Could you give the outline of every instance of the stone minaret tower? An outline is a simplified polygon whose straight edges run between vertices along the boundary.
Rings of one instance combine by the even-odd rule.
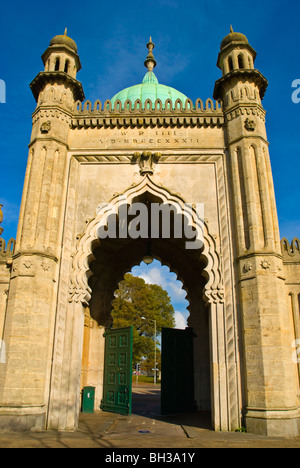
[[[84,100],[84,95],[81,83],[76,80],[76,75],[81,66],[75,42],[65,34],[56,36],[52,39],[49,46],[42,57],[46,69],[39,73],[30,86],[38,105],[33,115],[33,126],[30,146],[30,155],[25,182],[26,200],[26,206],[21,206],[21,215],[18,232],[16,250],[26,250],[28,245],[40,252],[47,252],[57,256],[57,236],[60,228],[63,190],[69,163],[67,156],[70,124],[74,103],[78,100]],[[58,178],[52,175],[58,173]],[[23,212],[27,215],[22,217]]]
[[[233,239],[235,248],[236,268],[237,281],[239,285],[239,308],[242,315],[243,339],[244,380],[243,384],[245,388],[244,414],[248,431],[258,432],[258,428],[265,433],[274,435],[281,425],[286,423],[286,433],[297,435],[297,401],[295,388],[297,384],[296,369],[291,360],[291,324],[284,285],[283,268],[274,191],[265,125],[265,112],[261,103],[268,84],[263,75],[254,68],[256,53],[243,34],[233,32],[231,27],[231,32],[222,42],[217,64],[224,75],[215,83],[214,98],[223,100],[226,127],[225,135],[228,170],[230,177],[232,211],[235,222]]]
[[[44,428],[49,394],[49,378],[51,367],[53,340],[53,325],[55,321],[57,288],[57,277],[60,267],[63,225],[70,159],[68,155],[68,143],[71,117],[75,101],[84,99],[82,85],[76,79],[76,74],[81,69],[76,43],[65,34],[54,37],[42,57],[45,67],[44,71],[39,73],[30,86],[37,103],[33,116],[33,126],[23,193],[7,308],[8,312],[4,338],[7,349],[7,362],[0,369],[2,408],[8,406],[11,415],[22,412],[20,427],[24,429],[31,427]],[[3,424],[10,425],[6,418]]]

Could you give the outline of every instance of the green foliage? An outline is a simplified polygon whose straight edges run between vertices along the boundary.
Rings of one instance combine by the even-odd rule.
[[[236,432],[243,433],[247,433],[247,431],[245,427],[242,427],[238,428],[234,431]]]
[[[161,327],[168,327],[173,328],[175,325],[174,310],[167,292],[157,285],[152,285],[148,284],[141,278],[134,277],[130,274],[126,274],[123,281],[119,285],[119,289],[116,291],[112,314],[114,328],[127,327],[133,325],[133,363],[135,364],[145,357],[149,360],[154,360],[154,324],[153,320],[156,320],[157,328],[156,336],[161,333]],[[157,348],[157,360],[159,361],[159,356],[160,352]]]

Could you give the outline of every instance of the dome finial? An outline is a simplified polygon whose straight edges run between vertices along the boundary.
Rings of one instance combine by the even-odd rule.
[[[146,46],[148,48],[149,52],[147,57],[144,63],[145,67],[149,69],[147,70],[150,72],[152,72],[156,65],[157,64],[155,59],[154,58],[153,52],[152,52],[155,46],[155,45],[152,41],[151,35],[149,41]]]
[[[233,29],[232,25],[230,25],[230,33],[233,33],[234,32]]]
[[[3,219],[3,214],[2,209],[3,205],[1,203],[0,205],[0,224],[2,223]],[[2,234],[4,229],[1,227],[0,228],[0,235]]]
[[[67,36],[67,28],[66,26],[64,33],[65,36]]]

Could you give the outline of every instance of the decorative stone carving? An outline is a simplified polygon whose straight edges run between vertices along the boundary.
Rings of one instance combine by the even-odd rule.
[[[0,257],[5,258],[8,260],[6,261],[11,260],[15,250],[15,243],[16,241],[12,238],[7,242],[7,246],[5,240],[2,238],[0,238]]]
[[[252,266],[250,262],[246,262],[243,267],[243,271],[244,273],[248,273],[252,270]]]
[[[46,134],[50,132],[51,128],[51,122],[49,121],[47,121],[42,123],[40,129],[41,133]]]
[[[45,261],[44,260],[41,264],[42,269],[46,272],[49,271],[50,267],[49,263],[48,263]]]
[[[32,264],[30,260],[26,260],[23,264],[26,269],[30,269],[32,266]]]
[[[224,291],[223,286],[219,286],[218,288],[214,289],[206,289],[205,287],[204,296],[204,300],[209,303],[216,303],[214,304],[220,303],[224,303]]]
[[[244,125],[246,130],[250,131],[254,131],[256,127],[256,124],[254,120],[249,120],[251,119],[247,118]]]
[[[287,261],[291,262],[295,261],[299,261],[300,255],[300,240],[296,237],[292,240],[291,244],[285,237],[281,241],[281,249],[283,257],[285,262]]]
[[[263,260],[261,263],[262,268],[266,270],[269,269],[270,269],[271,265],[271,263],[267,260]]]
[[[157,164],[162,154],[158,153],[154,153],[147,151],[145,151],[141,153],[136,152],[135,154],[134,152],[134,157],[137,161],[140,167],[140,174],[144,176],[148,174],[152,175],[154,171],[154,165]]]
[[[144,108],[141,101],[138,100],[133,103],[129,100],[126,101],[126,107],[123,109],[120,101],[116,101],[113,107],[109,99],[102,104],[98,99],[93,106],[88,100],[84,103],[78,100],[75,104],[72,117],[69,117],[64,113],[65,119],[71,119],[70,123],[72,128],[102,127],[107,128],[124,127],[139,128],[143,126],[159,127],[169,125],[183,127],[190,125],[220,127],[224,124],[224,116],[222,104],[219,100],[215,102],[211,99],[207,99],[205,103],[200,99],[197,99],[194,104],[189,98],[184,104],[179,99],[173,104],[170,99],[166,101],[164,108],[162,101],[158,99],[152,102],[149,98],[147,102],[150,108]],[[38,111],[40,119],[45,114],[52,111]]]

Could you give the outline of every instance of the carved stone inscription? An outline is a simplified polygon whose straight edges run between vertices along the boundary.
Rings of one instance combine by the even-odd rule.
[[[91,134],[92,142],[94,139],[94,147],[103,148],[116,148],[120,147],[137,148],[143,149],[145,147],[164,147],[168,148],[173,147],[198,147],[202,140],[202,139],[198,132],[194,132],[178,129],[151,129],[119,130],[117,131],[113,129],[106,129],[105,137],[100,134],[96,142]]]
[[[132,147],[133,145],[142,147],[151,145],[158,146],[180,146],[193,145],[199,143],[199,138],[188,136],[186,131],[174,130],[156,130],[150,133],[144,130],[139,130],[133,133],[132,131],[123,130],[111,135],[111,138],[103,139],[99,140],[100,145],[106,143],[110,146],[128,146]]]
[[[223,129],[221,128],[202,127],[176,128],[157,128],[149,127],[131,128],[104,128],[98,129],[94,128],[84,129],[75,129],[71,132],[70,145],[71,149],[113,149],[128,149],[141,152],[150,148],[156,149],[159,151],[165,148],[172,148],[176,149],[181,148],[195,149],[204,148],[224,148],[225,143]]]

